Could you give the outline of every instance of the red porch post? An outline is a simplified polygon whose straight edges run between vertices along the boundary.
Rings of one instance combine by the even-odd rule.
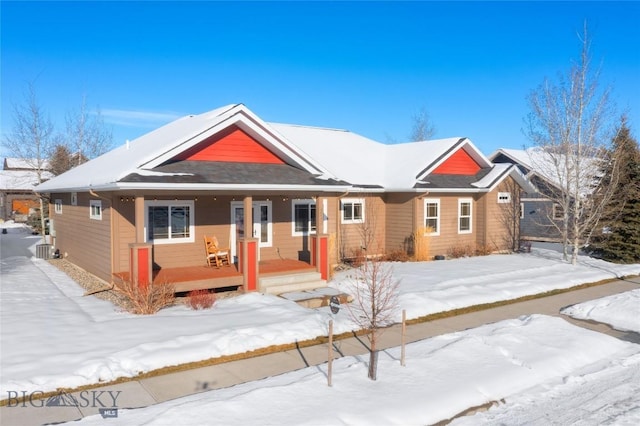
[[[152,283],[152,245],[147,243],[129,243],[130,260],[129,271],[130,275],[130,279],[132,283],[143,288]]]
[[[152,244],[145,243],[144,226],[145,208],[143,196],[136,196],[134,208],[135,232],[135,243],[129,243],[129,274],[131,282],[141,287],[145,287],[152,283],[153,278],[152,259]]]
[[[254,238],[245,238],[240,241],[238,256],[238,266],[243,275],[243,286],[245,291],[256,291],[258,287],[258,272],[259,270],[258,255],[259,240]]]
[[[324,197],[316,197],[316,235],[311,237],[311,258],[312,264],[321,275],[322,280],[327,280],[329,276],[329,236],[324,233],[324,221],[325,217],[324,204]]]

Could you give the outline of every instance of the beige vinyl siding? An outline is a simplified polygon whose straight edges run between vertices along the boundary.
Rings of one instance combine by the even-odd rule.
[[[389,194],[385,196],[386,210],[386,243],[385,245],[388,252],[397,250],[408,251],[412,251],[412,236],[422,219],[417,220],[415,206],[418,201],[415,194],[407,194],[399,193],[397,194]]]
[[[473,194],[431,193],[426,198],[440,199],[440,235],[429,237],[430,256],[441,255],[447,255],[452,249],[460,247],[468,248],[469,250],[474,251],[476,247],[476,236],[478,228],[478,204]],[[458,232],[458,200],[472,198],[472,233],[462,234]],[[420,225],[424,220],[424,203],[421,199],[416,208],[418,213],[417,215]]]
[[[133,196],[114,196],[113,226],[114,248],[114,262],[113,273],[128,271],[129,267],[129,244],[135,242],[135,216],[134,207],[135,205]]]
[[[487,208],[486,223],[486,244],[493,250],[502,250],[510,248],[507,226],[504,215],[509,215],[508,211],[503,210],[509,208],[511,204],[509,203],[502,204],[498,203],[498,192],[511,192],[509,187],[516,188],[520,188],[513,182],[509,182],[512,178],[508,176],[496,189],[485,195],[485,199]],[[512,199],[517,195],[511,194]]]
[[[355,195],[339,199],[342,204],[345,200],[364,200],[364,223],[342,223],[342,218],[341,203],[337,204],[338,215],[337,220],[339,229],[338,232],[338,248],[340,255],[344,258],[349,258],[354,257],[358,250],[366,249],[366,255],[377,255],[385,253],[385,246],[386,240],[385,236],[386,224],[386,206],[381,196],[361,194],[353,194]],[[367,230],[371,230],[371,241],[366,241],[369,237],[365,237]]]
[[[112,210],[111,199],[96,198],[87,193],[79,192],[77,196],[77,205],[71,205],[71,193],[51,194],[52,202],[58,199],[62,200],[62,214],[53,213],[51,217],[54,221],[55,235],[54,245],[66,259],[109,283],[111,279],[111,231],[110,227]],[[89,218],[90,206],[89,200],[102,200],[102,220],[95,220]]]

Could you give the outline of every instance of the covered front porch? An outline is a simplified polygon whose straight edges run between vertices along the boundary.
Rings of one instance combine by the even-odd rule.
[[[329,269],[329,234],[314,231],[327,229],[326,197],[306,195],[293,198],[268,194],[259,196],[192,193],[172,198],[158,194],[131,197],[129,218],[137,242],[129,242],[126,263],[121,255],[120,267],[112,274],[115,281],[130,281],[140,285],[170,283],[180,292],[206,288],[213,289],[242,286],[243,290],[267,292],[265,287],[296,288],[290,275],[306,273],[303,281],[324,281],[325,287]],[[204,237],[218,235],[222,250],[230,254],[231,266],[206,266]],[[271,275],[289,275],[281,280],[265,279]],[[175,235],[180,236],[179,241],[172,241]],[[126,196],[124,203],[121,196],[121,205],[127,205]],[[314,271],[318,274],[317,278],[311,275]]]
[[[239,287],[243,285],[243,274],[238,269],[236,264],[220,267],[198,266],[164,268],[153,270],[152,284],[170,283],[175,286],[176,293],[186,292],[201,289],[225,289],[229,287]],[[258,279],[316,271],[316,267],[306,262],[292,259],[279,259],[275,260],[263,260],[258,262]],[[131,280],[131,273],[127,271],[114,273],[114,282],[126,282]]]

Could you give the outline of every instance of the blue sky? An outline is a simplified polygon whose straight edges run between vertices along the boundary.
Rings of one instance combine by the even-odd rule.
[[[521,130],[528,109],[525,97],[545,79],[566,71],[581,49],[577,35],[586,19],[593,37],[592,59],[602,66],[601,83],[611,86],[618,111],[627,110],[636,137],[640,118],[640,2],[176,2],[1,2],[1,130],[3,134],[13,127],[12,104],[23,103],[28,82],[33,82],[39,102],[61,130],[66,112],[79,107],[84,93],[89,106],[100,108],[108,125],[113,127],[114,145],[120,145],[182,115],[205,112],[230,103],[243,103],[266,121],[344,128],[382,142],[405,141],[409,137],[414,113],[425,107],[436,126],[436,138],[467,136],[487,155],[499,147],[519,148],[528,143]]]

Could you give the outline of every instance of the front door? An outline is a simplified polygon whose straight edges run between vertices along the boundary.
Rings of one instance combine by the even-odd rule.
[[[272,247],[272,218],[271,201],[253,201],[252,206],[253,228],[248,236],[259,240],[259,247]],[[237,244],[240,239],[245,238],[244,213],[244,206],[242,202],[231,202],[231,251],[235,262],[237,259]],[[258,260],[260,257],[260,251],[258,251]]]

